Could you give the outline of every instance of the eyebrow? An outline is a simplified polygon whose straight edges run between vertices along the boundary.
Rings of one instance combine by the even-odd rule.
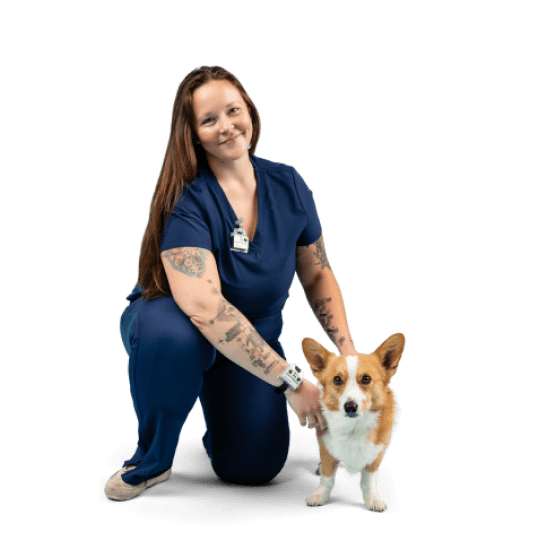
[[[208,116],[215,113],[215,111],[210,111],[200,116],[198,119],[200,121],[204,119]],[[238,100],[231,102],[225,106],[226,109],[239,102]]]

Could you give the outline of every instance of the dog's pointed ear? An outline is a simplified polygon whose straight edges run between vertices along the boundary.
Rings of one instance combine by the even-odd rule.
[[[303,352],[309,364],[314,375],[318,378],[325,369],[330,357],[334,355],[323,347],[317,342],[310,338],[305,338],[302,342],[302,346]]]
[[[377,356],[386,373],[388,382],[395,373],[397,369],[404,348],[405,340],[404,335],[400,333],[397,333],[388,338],[385,342],[382,343],[376,351],[371,354]]]

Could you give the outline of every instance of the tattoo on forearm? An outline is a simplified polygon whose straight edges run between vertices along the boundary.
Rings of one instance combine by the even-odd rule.
[[[190,277],[201,278],[206,270],[206,259],[210,253],[207,249],[199,248],[181,247],[183,248],[173,248],[164,252],[164,255],[175,270],[183,273]]]
[[[321,269],[323,269],[327,267],[330,268],[329,262],[327,258],[326,252],[323,240],[323,235],[313,244],[316,248],[315,252],[313,252],[318,261],[314,265],[320,265]]]
[[[333,313],[332,315],[329,307],[329,303],[333,299],[329,298],[318,299],[313,302],[312,308],[320,323],[323,328],[327,333],[332,340],[336,343],[335,334],[339,329],[332,325]]]
[[[222,344],[227,344],[233,341],[249,355],[253,367],[263,369],[265,374],[268,374],[274,366],[280,363],[274,356],[271,350],[265,351],[267,344],[251,325],[247,322],[239,311],[233,306],[223,299],[219,306],[217,316],[210,321],[210,325],[216,322],[228,322],[234,324],[225,332],[225,338],[219,341]]]
[[[217,322],[222,323],[228,323],[232,325],[225,331],[225,338],[218,342],[227,344],[234,341],[249,355],[252,365],[256,368],[263,368],[267,375],[275,365],[280,364],[273,351],[239,311],[223,298],[219,305],[217,315],[209,321],[212,326]],[[202,278],[206,270],[206,259],[210,253],[207,249],[199,248],[181,247],[165,251],[164,255],[175,270],[183,273],[190,277]],[[210,292],[215,295],[220,294],[217,288],[213,286],[212,280],[206,279],[211,286]]]
[[[210,320],[210,324],[214,324],[217,321],[222,321],[220,322],[229,321],[236,321],[236,309],[223,298],[218,307],[218,314],[214,318]]]

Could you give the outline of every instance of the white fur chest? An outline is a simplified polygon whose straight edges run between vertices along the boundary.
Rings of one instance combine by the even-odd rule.
[[[353,473],[361,472],[366,466],[372,463],[383,449],[385,445],[375,445],[368,436],[376,427],[380,414],[380,410],[374,413],[367,411],[361,418],[351,418],[343,416],[339,413],[323,408],[323,413],[327,421],[329,430],[322,436],[324,444],[331,455],[338,460],[345,463],[348,472]]]

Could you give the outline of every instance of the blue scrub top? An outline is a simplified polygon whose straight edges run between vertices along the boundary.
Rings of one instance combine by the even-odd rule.
[[[288,297],[288,291],[294,278],[296,266],[296,247],[312,244],[320,238],[322,232],[312,193],[294,167],[249,155],[257,178],[258,216],[256,232],[247,253],[231,251],[231,234],[236,227],[237,217],[225,193],[207,164],[201,165],[196,179],[189,185],[185,185],[180,199],[165,226],[160,246],[160,252],[176,247],[199,247],[209,249],[215,257],[220,278],[223,296],[249,319],[272,315],[281,311]],[[129,298],[142,291],[140,287],[136,286]]]

